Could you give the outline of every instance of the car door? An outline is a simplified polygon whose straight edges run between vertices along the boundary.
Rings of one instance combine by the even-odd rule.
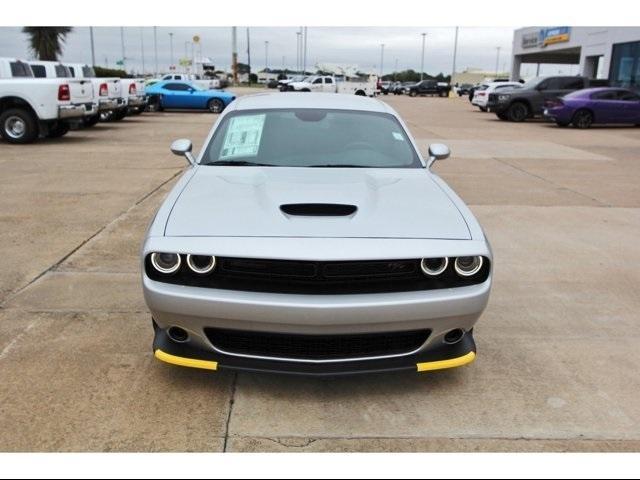
[[[167,84],[163,88],[163,98],[162,103],[163,107],[168,108],[190,108],[185,105],[185,100],[184,96],[188,87],[186,84],[172,82]]]
[[[624,123],[633,123],[637,125],[640,124],[640,96],[631,91],[623,90],[619,90],[616,92],[618,100],[622,106],[622,115]]]
[[[615,90],[605,90],[603,91],[598,91],[592,94],[588,106],[593,112],[595,121],[599,123],[611,123],[620,122],[622,104],[616,99],[619,99]]]
[[[323,91],[324,86],[323,85],[323,78],[321,77],[317,77],[312,81],[311,86],[311,90],[316,92],[320,92]]]
[[[325,77],[324,80],[323,87],[323,91],[331,93],[336,91],[334,80],[332,77]]]

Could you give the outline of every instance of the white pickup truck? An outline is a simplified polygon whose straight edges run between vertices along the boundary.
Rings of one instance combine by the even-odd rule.
[[[200,75],[192,74],[167,74],[160,79],[163,81],[169,80],[186,81],[190,82],[202,88],[207,89],[217,89],[221,88],[221,83],[218,78],[208,79],[202,79]]]
[[[65,64],[69,69],[73,78],[88,80],[92,83],[94,88],[95,100],[98,104],[98,114],[92,117],[85,122],[85,126],[89,127],[94,125],[100,120],[120,120],[126,116],[128,107],[123,95],[122,87],[120,78],[97,78],[94,69],[88,65],[75,63],[67,63]]]
[[[145,79],[128,79],[121,79],[122,91],[123,96],[127,105],[127,113],[136,115],[140,114],[145,110],[147,102],[145,91]]]
[[[367,79],[363,80],[352,78],[315,75],[306,78],[302,81],[295,82],[291,82],[286,85],[286,91],[307,92],[323,92],[332,93],[351,94],[374,97],[377,91],[377,76],[371,74]]]
[[[93,88],[90,82],[68,78],[35,78],[32,70],[28,63],[12,58],[0,58],[0,135],[9,143],[22,144],[32,142],[40,136],[52,138],[61,137],[67,133],[72,123],[80,124],[85,117],[94,116],[98,109],[93,99]]]

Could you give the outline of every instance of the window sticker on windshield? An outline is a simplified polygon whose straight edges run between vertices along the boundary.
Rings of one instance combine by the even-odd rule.
[[[392,132],[393,137],[397,140],[402,141],[404,141],[404,138],[401,133],[396,132]]]
[[[242,157],[254,157],[258,154],[265,118],[265,114],[231,117],[229,126],[225,135],[220,157],[221,160]]]

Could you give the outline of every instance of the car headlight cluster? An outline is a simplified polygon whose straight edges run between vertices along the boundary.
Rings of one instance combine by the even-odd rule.
[[[461,257],[457,257],[451,259],[454,265],[454,271],[461,277],[471,277],[477,274],[482,269],[483,263],[483,256],[463,256]],[[423,258],[421,261],[420,266],[423,273],[427,276],[435,277],[444,273],[448,268],[450,260],[448,257],[436,257],[434,258]]]
[[[150,257],[151,264],[156,271],[162,274],[170,275],[176,272],[180,269],[182,262],[182,255],[174,253],[158,252],[153,252]],[[213,271],[216,266],[216,257],[208,255],[198,255],[186,254],[186,263],[189,269],[194,273],[201,275],[205,275]]]

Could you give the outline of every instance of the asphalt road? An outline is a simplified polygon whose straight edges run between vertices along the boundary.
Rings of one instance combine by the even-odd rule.
[[[464,99],[382,97],[400,112],[424,150],[431,141],[450,144],[452,157],[434,168],[462,197],[482,222],[495,252],[494,286],[489,305],[475,330],[478,353],[476,362],[463,368],[424,374],[389,374],[333,379],[315,379],[246,373],[208,372],[174,367],[157,362],[151,354],[152,328],[140,289],[138,249],[150,218],[186,163],[168,151],[174,138],[190,137],[198,150],[216,117],[207,113],[150,113],[28,146],[0,145],[0,244],[3,250],[0,283],[0,451],[550,451],[640,451],[640,268],[640,128],[561,129],[541,122],[509,124],[476,110]]]

